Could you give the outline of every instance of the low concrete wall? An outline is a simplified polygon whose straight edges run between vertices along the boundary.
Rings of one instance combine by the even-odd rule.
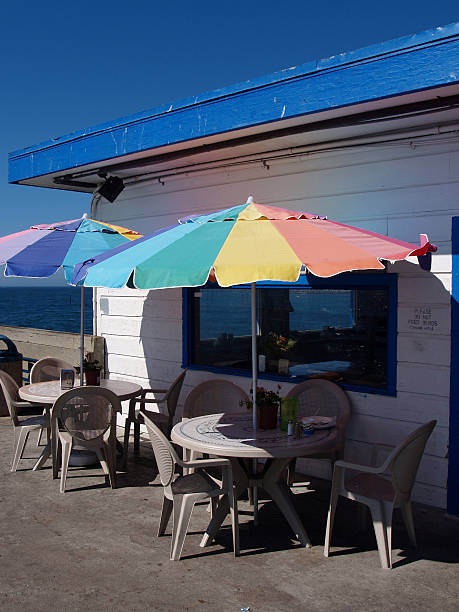
[[[24,359],[29,358],[36,360],[49,356],[63,359],[75,366],[79,364],[80,356],[80,336],[79,334],[23,327],[4,326],[0,326],[0,334],[5,335],[13,341],[20,353],[22,353]],[[105,342],[102,336],[85,335],[85,352],[94,352],[94,356],[100,363],[104,364],[105,360]]]

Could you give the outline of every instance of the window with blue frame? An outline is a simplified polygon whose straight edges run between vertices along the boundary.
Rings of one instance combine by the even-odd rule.
[[[395,390],[396,348],[396,275],[376,273],[372,274],[346,274],[330,279],[302,277],[297,283],[257,283],[257,346],[260,377],[280,379],[296,382],[311,377],[324,377],[339,382],[346,387],[378,393],[393,394]],[[251,295],[249,286],[223,288],[209,283],[204,288],[184,290],[184,361],[186,366],[248,376],[251,370]]]

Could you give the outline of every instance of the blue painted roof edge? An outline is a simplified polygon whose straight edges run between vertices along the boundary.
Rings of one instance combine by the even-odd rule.
[[[398,91],[379,91],[377,95],[362,97],[354,100],[340,99],[336,96],[321,108],[309,108],[305,105],[290,112],[264,117],[260,120],[241,120],[218,126],[220,129],[201,129],[187,134],[170,133],[159,143],[148,142],[143,145],[138,140],[134,147],[121,148],[115,143],[115,150],[105,151],[100,147],[85,159],[74,156],[75,151],[68,151],[67,160],[59,159],[57,164],[52,162],[50,149],[69,145],[80,139],[87,139],[138,125],[164,117],[170,121],[175,113],[191,111],[196,115],[196,110],[210,104],[221,103],[235,96],[254,92],[292,83],[315,76],[334,73],[338,70],[348,69],[403,55],[407,64],[407,54],[459,41],[459,22],[415,34],[304,64],[250,80],[135,114],[43,142],[9,154],[9,181],[14,182],[103,160],[177,142],[181,142],[209,135],[306,114],[356,103],[449,84],[459,81],[459,76],[454,72],[438,73],[438,78],[419,81],[410,89],[400,87]],[[46,166],[32,158],[48,149]],[[454,62],[451,67],[456,66],[458,54],[454,53]],[[332,87],[337,87],[332,83],[328,83]]]

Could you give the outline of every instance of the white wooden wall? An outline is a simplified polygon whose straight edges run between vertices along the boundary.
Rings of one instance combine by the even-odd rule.
[[[103,218],[146,233],[175,222],[180,216],[213,210],[244,202],[251,193],[257,202],[320,213],[334,219],[412,242],[418,243],[420,232],[426,232],[439,249],[432,259],[432,272],[425,272],[412,263],[402,262],[389,267],[389,271],[399,273],[397,397],[351,393],[353,416],[349,427],[346,453],[349,459],[368,460],[372,440],[395,444],[420,424],[434,418],[439,421],[429,442],[419,471],[414,498],[419,501],[441,507],[446,506],[449,393],[451,248],[451,217],[459,213],[459,142],[443,140],[438,136],[430,142],[419,146],[368,146],[340,152],[316,154],[269,164],[269,170],[261,166],[222,170],[166,181],[164,185],[154,182],[132,185],[112,204],[102,204],[99,213]],[[110,377],[134,379],[144,386],[167,386],[180,371],[182,325],[181,290],[145,291],[98,289],[97,333],[106,337]],[[212,375],[196,371],[188,373],[180,401],[178,416],[191,386]],[[429,308],[433,325],[415,326],[415,308]],[[324,462],[311,462],[303,470],[327,477],[330,471]],[[250,379],[235,377],[233,381],[249,390]]]

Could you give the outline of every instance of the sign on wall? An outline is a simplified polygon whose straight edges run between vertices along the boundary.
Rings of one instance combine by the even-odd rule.
[[[417,306],[410,309],[407,322],[409,330],[428,331],[440,331],[439,327],[441,320],[441,316],[434,307],[427,305],[422,306]]]

